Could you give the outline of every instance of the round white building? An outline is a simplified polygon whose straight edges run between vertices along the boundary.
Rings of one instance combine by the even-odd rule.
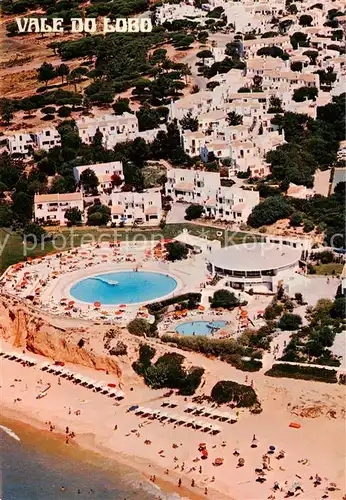
[[[212,252],[208,259],[212,274],[224,276],[229,278],[229,286],[246,290],[263,285],[269,290],[274,292],[299,269],[299,261],[301,257],[301,249],[295,248],[285,245],[272,244],[273,243],[252,243],[229,246]]]

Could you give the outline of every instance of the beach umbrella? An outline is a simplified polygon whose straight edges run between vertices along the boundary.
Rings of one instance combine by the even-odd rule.
[[[198,308],[198,310],[203,311],[205,310],[205,307],[203,305],[199,305]]]
[[[202,458],[208,458],[208,451],[206,449],[203,449],[201,450]]]
[[[242,317],[247,317],[248,313],[247,310],[242,310],[240,314],[241,314]]]
[[[75,304],[75,301],[74,300],[70,300],[68,303],[69,306],[71,306]]]
[[[219,465],[218,466],[223,464],[224,460],[222,457],[217,457],[214,462],[215,465]]]
[[[98,308],[102,305],[101,304],[99,301],[95,301],[94,304],[95,307]]]
[[[66,298],[62,298],[61,297],[60,302],[65,302],[69,300]]]

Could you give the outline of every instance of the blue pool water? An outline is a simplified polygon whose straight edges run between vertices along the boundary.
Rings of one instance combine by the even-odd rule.
[[[169,294],[173,292],[177,286],[176,280],[168,275],[153,272],[133,271],[123,271],[94,276],[81,280],[71,287],[70,294],[76,299],[84,302],[93,303],[98,300],[102,305],[131,304],[150,301]]]
[[[213,321],[209,322],[205,321],[195,321],[183,323],[177,326],[175,330],[177,333],[185,335],[202,335],[204,336],[209,335],[213,332],[215,332],[225,326],[228,323],[225,321],[220,321]]]

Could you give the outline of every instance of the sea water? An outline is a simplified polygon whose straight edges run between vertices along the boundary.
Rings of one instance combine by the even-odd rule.
[[[0,428],[1,475],[0,494],[1,500],[130,500],[146,500],[158,498],[168,498],[154,485],[142,477],[139,473],[128,468],[123,465],[94,453],[87,452],[76,446],[68,446],[60,439],[52,435],[18,423],[4,421],[0,422],[17,435],[20,441]]]

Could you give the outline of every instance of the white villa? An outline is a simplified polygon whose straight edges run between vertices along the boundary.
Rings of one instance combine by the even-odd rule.
[[[118,161],[113,162],[101,163],[76,167],[73,169],[76,182],[79,183],[81,174],[86,170],[89,169],[93,171],[97,177],[99,182],[99,187],[98,185],[99,192],[110,189],[116,189],[116,187],[113,188],[112,178],[113,174],[119,176],[122,181],[124,181],[123,166],[122,162]]]
[[[57,223],[60,225],[66,225],[67,221],[65,218],[65,213],[68,209],[76,207],[83,212],[84,208],[83,195],[79,191],[74,193],[54,194],[35,194],[34,201],[34,206],[35,220],[50,223]]]
[[[131,225],[134,223],[152,225],[157,225],[162,217],[162,210],[161,195],[160,191],[154,191],[150,191],[141,193],[133,192],[113,192],[111,196],[111,221],[116,223],[120,222],[126,225]]]
[[[226,187],[221,186],[220,174],[217,172],[208,172],[199,170],[171,169],[167,171],[168,178],[165,187],[165,193],[172,197],[173,201],[178,201],[203,205],[205,216],[227,221],[240,223],[246,221],[253,208],[259,203],[259,193],[256,191],[245,190],[236,186]]]
[[[19,153],[22,154],[27,154],[29,150],[29,147],[34,147],[35,145],[34,138],[32,134],[26,133],[21,132],[7,136],[7,142],[10,155],[11,154]]]
[[[220,174],[215,172],[209,172],[198,170],[191,170],[176,168],[167,170],[167,181],[165,185],[165,194],[171,196],[174,201],[178,201],[201,204],[214,195],[220,185]]]
[[[235,186],[227,187],[220,186],[217,191],[215,197],[207,199],[204,204],[205,210],[205,215],[220,220],[239,223],[246,222],[252,210],[259,202],[259,195],[258,191],[245,190]]]
[[[54,147],[61,146],[61,137],[58,131],[54,128],[48,128],[40,131],[34,134],[34,140],[38,149],[48,150]]]
[[[127,112],[126,112],[121,115],[116,115],[108,114],[91,118],[92,117],[83,117],[79,120],[76,121],[79,135],[83,142],[87,144],[91,143],[98,129],[103,135],[104,146],[107,147],[107,141],[109,137],[112,137],[112,142],[122,142],[133,139],[138,135],[138,120],[136,116]]]

